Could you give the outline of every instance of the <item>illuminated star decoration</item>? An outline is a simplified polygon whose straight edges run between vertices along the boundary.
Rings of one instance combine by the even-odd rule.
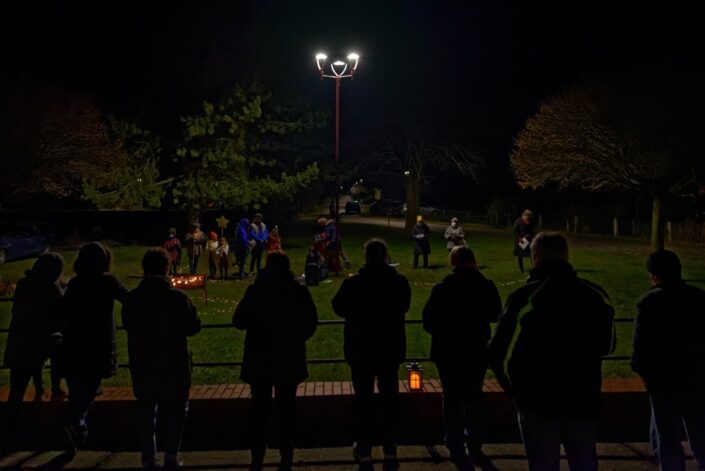
[[[221,217],[216,219],[217,224],[220,229],[221,237],[222,239],[223,237],[224,229],[228,226],[229,222],[229,221],[223,214]]]

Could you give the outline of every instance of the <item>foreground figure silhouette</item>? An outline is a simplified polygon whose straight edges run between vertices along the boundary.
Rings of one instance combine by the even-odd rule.
[[[194,306],[186,294],[174,288],[167,277],[171,260],[168,252],[160,248],[147,250],[142,260],[144,278],[137,287],[129,293],[123,303],[122,316],[124,326],[127,332],[128,350],[133,392],[137,400],[139,423],[139,436],[142,464],[145,469],[158,469],[159,464],[156,457],[156,421],[158,412],[160,421],[164,424],[165,470],[180,469],[181,465],[178,458],[182,434],[188,409],[189,390],[191,385],[191,364],[187,338],[201,331],[201,322]]]
[[[306,353],[306,342],[315,332],[318,320],[316,308],[308,289],[297,282],[291,270],[288,256],[282,252],[272,252],[267,256],[265,269],[260,270],[254,283],[248,287],[243,298],[235,310],[232,321],[235,327],[246,332],[241,379],[250,384],[252,397],[249,424],[252,455],[251,470],[261,470],[267,445],[267,432],[272,399],[272,390],[274,390],[278,427],[278,444],[281,457],[280,470],[291,470],[294,450],[293,438],[296,421],[296,392],[298,384],[308,377]]]
[[[681,441],[684,426],[694,456],[701,469],[705,469],[705,345],[702,337],[705,330],[705,290],[687,285],[682,279],[680,261],[675,253],[664,250],[651,254],[646,262],[652,286],[638,301],[635,323],[632,368],[643,378],[651,404],[651,436],[652,446],[662,471],[685,471],[685,459]]]
[[[371,466],[371,449],[373,444],[375,427],[374,388],[376,377],[381,405],[380,411],[382,426],[381,433],[387,467],[395,467],[397,462],[396,456],[398,391],[398,370],[406,355],[405,316],[410,306],[411,291],[407,279],[387,264],[387,247],[382,240],[371,239],[365,245],[366,264],[360,269],[358,274],[344,280],[332,301],[334,312],[345,319],[344,336],[344,349],[346,362],[350,365],[354,394],[353,403],[357,442],[354,448],[354,454],[363,468]]]
[[[560,234],[540,233],[531,242],[531,253],[534,265],[527,283],[510,295],[490,345],[490,364],[502,387],[512,396],[518,410],[519,424],[530,471],[558,471],[561,442],[565,449],[571,471],[597,471],[596,441],[600,406],[602,356],[614,350],[614,310],[606,293],[597,285],[578,277],[568,261],[568,243]]]

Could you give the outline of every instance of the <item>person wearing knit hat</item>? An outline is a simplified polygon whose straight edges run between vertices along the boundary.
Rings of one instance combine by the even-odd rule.
[[[414,241],[414,255],[413,268],[417,270],[418,266],[419,256],[423,256],[423,268],[428,268],[428,256],[431,252],[430,243],[430,234],[431,232],[429,227],[423,220],[422,216],[418,215],[416,219],[417,222],[412,231],[411,237]]]
[[[684,427],[693,455],[700,469],[705,469],[705,361],[705,344],[702,340],[702,334],[705,329],[705,317],[702,311],[705,304],[705,290],[689,285],[682,280],[681,263],[677,255],[669,250],[660,250],[649,255],[646,265],[652,287],[645,292],[637,303],[631,367],[644,381],[651,405],[651,419],[650,424],[653,450],[662,470],[676,470],[685,469],[685,459],[680,439]]]
[[[462,228],[459,224],[459,220],[456,216],[451,219],[451,223],[448,227],[445,232],[445,238],[447,242],[447,248],[450,253],[455,247],[465,246],[464,232]]]

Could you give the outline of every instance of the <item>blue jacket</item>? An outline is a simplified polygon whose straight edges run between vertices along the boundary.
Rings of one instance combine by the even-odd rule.
[[[249,238],[248,236],[249,222],[247,218],[242,218],[236,230],[235,251],[237,253],[244,253],[248,252],[249,248]]]
[[[265,246],[269,234],[265,224],[260,222],[259,226],[252,222],[249,227],[249,240],[254,240],[258,246]]]

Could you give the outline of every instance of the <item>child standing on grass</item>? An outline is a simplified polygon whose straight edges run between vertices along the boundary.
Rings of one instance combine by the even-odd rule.
[[[216,249],[216,255],[218,259],[220,274],[220,279],[227,279],[228,275],[229,257],[229,245],[226,238],[221,237],[219,241],[218,246]]]
[[[218,235],[214,232],[209,232],[209,240],[207,244],[208,261],[209,269],[209,277],[212,279],[216,278],[218,262],[218,257],[216,253],[218,246]]]
[[[281,238],[279,232],[278,226],[275,226],[269,234],[266,244],[266,250],[268,254],[273,252],[282,250]]]
[[[180,264],[181,255],[182,251],[182,245],[180,241],[176,236],[176,230],[173,226],[169,230],[168,238],[162,245],[163,247],[169,254],[171,262],[169,272],[169,276],[175,276],[178,272],[178,268]]]

